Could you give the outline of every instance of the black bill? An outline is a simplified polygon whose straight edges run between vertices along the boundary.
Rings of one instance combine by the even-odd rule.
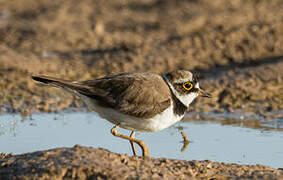
[[[200,88],[198,92],[199,96],[210,98],[212,98],[212,95],[209,93],[208,93],[201,89]]]

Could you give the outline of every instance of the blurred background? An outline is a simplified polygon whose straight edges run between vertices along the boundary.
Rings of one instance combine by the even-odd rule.
[[[213,98],[197,98],[182,122],[164,131],[153,134],[143,134],[141,138],[152,148],[153,156],[182,159],[210,160],[251,164],[261,164],[282,168],[283,109],[283,0],[128,0],[117,0],[113,1],[93,0],[0,0],[0,115],[0,152],[22,153],[78,144],[96,147],[103,147],[115,152],[132,154],[127,142],[113,137],[108,131],[113,125],[101,119],[94,113],[84,113],[84,104],[76,97],[60,89],[44,86],[31,80],[31,74],[43,74],[76,81],[93,79],[107,75],[131,71],[162,73],[178,69],[192,70],[199,78],[201,87],[212,94]],[[180,152],[182,145],[180,131],[185,131],[192,142],[187,150]]]
[[[140,72],[145,71],[159,73],[163,73],[177,69],[186,69],[197,73],[201,81],[201,86],[214,96],[213,100],[199,98],[197,103],[191,107],[191,111],[202,112],[231,112],[238,111],[267,116],[282,117],[283,99],[283,89],[282,85],[283,69],[283,0],[213,0],[121,0],[113,1],[91,0],[52,0],[16,0],[10,1],[0,0],[0,112],[20,112],[24,114],[30,114],[35,111],[55,112],[72,107],[82,107],[83,105],[76,97],[55,88],[44,88],[33,82],[30,78],[31,74],[44,74],[74,80],[85,80],[122,72],[136,71]]]

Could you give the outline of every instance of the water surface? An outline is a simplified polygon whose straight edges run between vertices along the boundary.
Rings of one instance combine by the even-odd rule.
[[[138,133],[137,138],[144,140],[150,148],[151,157],[163,157],[176,159],[197,160],[208,160],[233,163],[246,164],[262,164],[277,168],[283,168],[283,144],[282,119],[278,119],[265,124],[270,128],[259,128],[255,129],[243,126],[239,126],[241,123],[230,125],[224,122],[228,120],[224,118],[217,121],[205,121],[201,119],[197,119],[179,123],[162,131],[153,133]],[[0,152],[13,153],[17,154],[60,147],[71,147],[77,144],[87,146],[100,147],[108,149],[114,152],[121,153],[132,154],[128,141],[112,136],[110,129],[114,126],[105,120],[98,117],[96,113],[74,113],[48,114],[35,114],[30,118],[23,118],[19,115],[10,115],[8,114],[0,116]],[[186,149],[182,153],[181,150],[183,145],[180,131],[184,131],[191,141]],[[119,129],[120,133],[128,135],[131,133],[127,130]]]

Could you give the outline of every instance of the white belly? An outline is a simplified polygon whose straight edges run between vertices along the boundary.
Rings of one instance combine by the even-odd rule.
[[[90,109],[95,111],[103,118],[104,118],[114,124],[116,124],[123,128],[134,131],[149,132],[159,131],[164,129],[170,126],[179,121],[183,118],[183,114],[182,116],[175,115],[173,111],[173,106],[171,102],[171,104],[168,108],[161,113],[151,118],[145,119],[135,117],[120,113],[112,109],[108,108],[106,108],[96,105],[96,103],[91,100],[93,102],[90,102],[90,99],[84,96],[84,100]]]

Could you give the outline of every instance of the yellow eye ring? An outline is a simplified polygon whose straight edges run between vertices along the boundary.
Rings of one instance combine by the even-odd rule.
[[[192,83],[188,82],[184,83],[183,84],[183,88],[189,91],[189,89],[190,91],[193,87]]]

